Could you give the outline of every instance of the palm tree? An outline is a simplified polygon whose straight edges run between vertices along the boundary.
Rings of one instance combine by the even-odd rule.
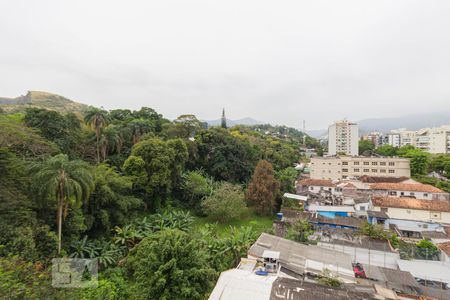
[[[96,144],[97,150],[97,163],[101,162],[100,161],[100,148],[99,141],[102,128],[106,126],[109,122],[109,116],[108,112],[102,109],[92,107],[88,111],[85,116],[84,120],[86,124],[88,124],[94,128],[96,136],[97,146]]]
[[[37,163],[32,166],[31,171],[33,174],[33,184],[39,196],[46,199],[51,198],[56,201],[57,205],[58,248],[58,254],[60,254],[61,248],[63,214],[66,218],[69,205],[75,205],[87,200],[94,186],[93,182],[93,178],[89,170],[89,166],[85,162],[78,160],[70,161],[67,155],[59,154],[50,158],[43,162]]]

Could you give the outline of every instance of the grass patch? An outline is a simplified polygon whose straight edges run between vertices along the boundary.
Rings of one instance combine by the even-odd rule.
[[[265,231],[271,230],[274,217],[260,216],[256,215],[251,209],[245,216],[240,219],[235,220],[225,223],[217,223],[217,229],[219,235],[223,237],[230,233],[230,226],[240,227],[243,226],[248,226],[253,228],[258,235]],[[194,223],[194,229],[199,229],[207,224],[211,224],[216,222],[207,217],[196,217]]]

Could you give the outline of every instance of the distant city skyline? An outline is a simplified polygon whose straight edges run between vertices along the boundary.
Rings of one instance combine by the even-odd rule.
[[[32,90],[40,90],[58,94],[74,100],[108,109],[149,106],[171,119],[191,113],[204,120],[219,119],[224,106],[229,119],[253,118],[261,121],[302,129],[302,121],[306,120],[306,129],[326,129],[331,122],[346,118],[353,121],[370,118],[394,117],[429,112],[450,111],[450,17],[450,1],[434,2],[411,0],[364,2],[355,0],[342,2],[330,1],[229,1],[212,4],[208,1],[192,1],[170,0],[161,2],[85,1],[67,2],[44,0],[40,1],[4,1],[0,3],[0,35],[6,47],[0,47],[0,96],[15,97]]]

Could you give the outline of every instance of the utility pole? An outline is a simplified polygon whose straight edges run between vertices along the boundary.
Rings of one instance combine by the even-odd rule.
[[[305,120],[303,120],[303,146],[307,147],[306,146],[306,131],[305,127],[306,128],[305,124]]]

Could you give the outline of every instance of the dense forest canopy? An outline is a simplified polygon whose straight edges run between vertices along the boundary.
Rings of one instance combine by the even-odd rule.
[[[300,158],[300,149],[305,141],[303,133],[291,128],[267,125],[208,128],[193,115],[183,115],[171,122],[152,109],[144,107],[139,110],[118,109],[109,111],[91,107],[83,113],[62,113],[37,107],[29,107],[23,113],[0,112],[0,225],[0,288],[2,295],[15,299],[32,298],[61,299],[157,299],[205,299],[220,272],[235,265],[262,229],[259,223],[270,224],[273,213],[280,205],[281,193],[291,191],[298,172],[294,167]],[[100,270],[99,288],[78,290],[56,289],[51,287],[51,259],[56,257],[98,258]],[[248,218],[254,219],[249,226],[227,227]],[[314,146],[315,140],[305,137],[310,146]]]

